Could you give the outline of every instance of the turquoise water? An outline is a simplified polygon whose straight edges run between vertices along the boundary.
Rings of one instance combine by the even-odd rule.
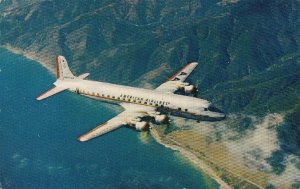
[[[129,129],[123,128],[86,143],[80,143],[75,139],[80,135],[117,114],[114,110],[121,110],[111,105],[106,105],[100,102],[78,96],[68,92],[64,92],[43,101],[36,101],[35,97],[51,87],[55,79],[48,71],[37,63],[14,54],[0,48],[0,86],[1,90],[0,117],[0,182],[3,188],[15,188],[30,189],[39,188],[44,189],[51,188],[98,188],[147,188],[151,189],[180,188],[217,188],[217,184],[211,179],[200,173],[176,153],[158,144],[146,133],[139,133]]]

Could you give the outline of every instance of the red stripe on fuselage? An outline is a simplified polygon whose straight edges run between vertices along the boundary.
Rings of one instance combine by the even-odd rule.
[[[57,56],[56,59],[56,72],[57,80],[60,76],[59,63],[59,59],[60,61],[59,56]]]

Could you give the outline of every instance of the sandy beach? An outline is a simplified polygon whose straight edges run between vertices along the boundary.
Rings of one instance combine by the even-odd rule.
[[[200,169],[205,173],[212,178],[219,184],[220,184],[220,187],[224,189],[231,189],[231,187],[220,178],[212,168],[208,166],[205,162],[200,159],[194,154],[180,145],[180,144],[174,145],[176,144],[167,144],[162,141],[161,137],[158,132],[155,128],[152,128],[150,131],[151,134],[154,139],[160,144],[166,147],[179,152],[182,156],[186,158],[193,163],[196,167]],[[172,142],[177,143],[176,141],[172,141]]]

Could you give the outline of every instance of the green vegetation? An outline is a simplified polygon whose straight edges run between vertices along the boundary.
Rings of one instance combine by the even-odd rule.
[[[40,55],[50,64],[54,65],[54,57],[58,54],[65,54],[71,65],[71,69],[78,73],[85,71],[91,73],[91,79],[106,81],[125,84],[138,85],[142,81],[151,83],[155,86],[164,81],[173,72],[191,60],[197,61],[201,64],[191,78],[199,88],[201,96],[215,102],[221,108],[227,112],[242,112],[262,116],[270,112],[279,112],[292,110],[297,99],[300,89],[299,75],[300,71],[299,24],[298,11],[300,7],[300,3],[295,0],[279,1],[245,0],[234,3],[221,4],[219,0],[183,1],[179,2],[169,1],[150,2],[146,1],[129,2],[109,1],[89,1],[85,3],[56,0],[44,1],[8,1],[0,5],[0,45],[8,44]],[[147,72],[158,68],[163,64],[167,64],[170,70],[158,70],[156,77],[147,76]]]
[[[35,0],[7,0],[0,3],[0,45],[9,45],[40,56],[44,62],[54,66],[55,55],[62,54],[69,60],[71,68],[75,73],[91,72],[91,79],[131,85],[143,85],[149,83],[156,86],[163,82],[175,71],[191,60],[200,62],[199,68],[189,77],[199,89],[200,96],[213,102],[227,113],[246,114],[262,117],[269,113],[285,113],[287,117],[283,124],[277,128],[281,150],[274,152],[268,160],[276,174],[280,174],[285,168],[283,160],[286,154],[294,154],[300,157],[300,106],[299,102],[300,86],[300,26],[299,12],[300,8],[300,2],[296,0],[241,0],[235,3],[220,3],[222,0],[176,1],[169,0],[163,1],[114,1],[108,0],[100,1],[88,0],[83,3],[79,1],[73,2],[58,0],[39,1]],[[248,129],[253,129],[253,121],[248,117],[240,116],[232,125],[243,137]],[[216,138],[221,139],[222,133],[218,132]],[[168,134],[172,129],[164,131]]]
[[[279,127],[278,128],[278,135],[280,142],[281,147],[285,152],[300,156],[300,104],[298,104],[296,108],[288,115],[287,114],[286,119],[284,123]]]
[[[276,189],[275,186],[274,186],[271,184],[270,184],[265,188],[268,189]]]
[[[298,183],[294,183],[292,186],[292,189],[299,189],[300,187],[300,182],[296,182]]]
[[[273,152],[271,156],[271,157],[268,158],[267,161],[272,167],[274,173],[278,175],[280,175],[285,169],[284,159],[285,155],[283,151],[279,150],[274,152]]]

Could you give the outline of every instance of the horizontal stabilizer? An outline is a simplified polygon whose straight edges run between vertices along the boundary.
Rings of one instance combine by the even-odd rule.
[[[56,86],[52,88],[47,91],[36,98],[38,100],[42,100],[53,95],[54,95],[67,89],[67,88],[62,87],[58,87]]]
[[[83,79],[84,79],[90,75],[89,73],[84,73],[80,75],[76,78]]]

